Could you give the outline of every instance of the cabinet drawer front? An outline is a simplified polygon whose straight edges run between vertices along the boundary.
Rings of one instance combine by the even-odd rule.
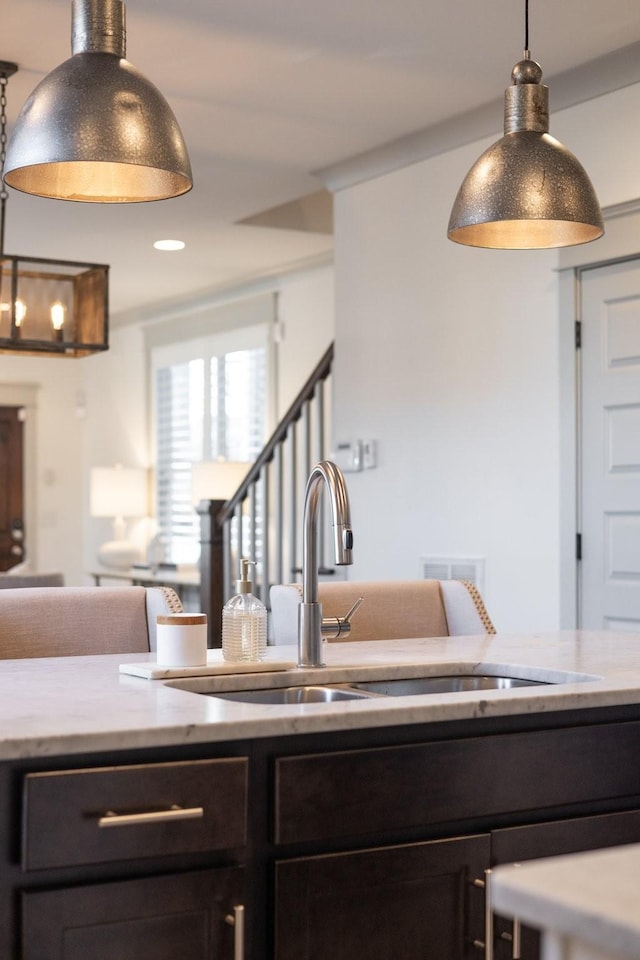
[[[603,848],[640,842],[640,810],[634,810],[553,821],[517,827],[504,828],[492,831],[492,865],[502,864],[576,853],[599,848]]]
[[[527,810],[540,809],[640,794],[640,722],[607,724],[425,743],[421,744],[281,758],[276,760],[275,841],[282,844],[373,834]]]
[[[22,864],[24,869],[31,870],[203,851],[238,848],[246,844],[248,759],[236,758],[28,774],[24,781],[23,838]]]

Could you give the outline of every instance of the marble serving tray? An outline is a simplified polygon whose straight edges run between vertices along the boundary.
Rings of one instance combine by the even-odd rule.
[[[268,660],[256,662],[233,662],[223,661],[220,650],[209,650],[206,665],[186,667],[173,667],[162,665],[153,660],[143,662],[123,663],[119,665],[119,672],[152,680],[161,679],[214,675],[228,675],[252,673],[279,672],[295,668],[295,661]]]

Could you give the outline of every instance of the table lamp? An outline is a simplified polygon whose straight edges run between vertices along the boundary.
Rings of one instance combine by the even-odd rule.
[[[252,464],[248,462],[219,460],[215,461],[202,461],[192,463],[191,475],[192,479],[192,503],[196,506],[203,499],[227,501],[236,493]]]
[[[91,469],[90,514],[95,517],[110,517],[113,521],[114,539],[103,543],[98,552],[98,558],[101,564],[108,568],[127,569],[136,561],[140,559],[140,550],[136,545],[125,538],[125,518],[142,517],[147,515],[147,474],[145,468],[127,468],[117,465],[113,467],[97,467]]]

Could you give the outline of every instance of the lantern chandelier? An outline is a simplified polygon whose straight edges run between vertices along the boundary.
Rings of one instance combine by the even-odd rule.
[[[600,238],[604,231],[602,213],[593,187],[584,169],[574,155],[549,133],[548,88],[541,83],[542,69],[529,54],[529,3],[525,0],[525,56],[512,69],[512,85],[505,90],[504,136],[483,153],[465,177],[454,203],[448,226],[448,237],[458,243],[479,247],[512,249],[552,248],[579,244]]]
[[[70,261],[56,261],[42,258],[10,255],[4,252],[6,211],[8,195],[4,182],[0,181],[0,351],[78,357],[108,349],[108,266]],[[0,60],[0,171],[4,165],[7,121],[6,110],[6,91],[9,79],[18,69],[15,63]]]

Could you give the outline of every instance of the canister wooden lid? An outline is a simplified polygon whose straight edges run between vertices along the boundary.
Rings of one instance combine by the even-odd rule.
[[[164,615],[157,615],[157,625],[173,625],[177,626],[194,625],[207,625],[207,618],[206,614],[198,613],[191,613],[185,612],[183,613],[175,613]]]

